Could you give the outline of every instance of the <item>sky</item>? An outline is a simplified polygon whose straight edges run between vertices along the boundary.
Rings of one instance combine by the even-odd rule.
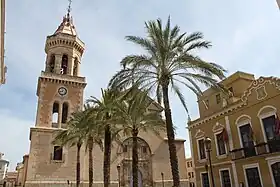
[[[197,31],[203,32],[206,40],[211,40],[213,48],[197,52],[205,60],[218,63],[228,70],[229,75],[239,70],[255,74],[257,76],[279,76],[280,71],[279,67],[280,51],[280,12],[277,6],[276,0],[236,0],[232,1],[216,0],[207,1],[203,0],[178,0],[174,1],[162,0],[143,0],[139,1],[125,0],[78,0],[72,0],[72,14],[79,37],[86,43],[86,50],[82,59],[81,75],[85,76],[88,84],[85,91],[85,99],[92,95],[100,97],[100,89],[107,86],[108,81],[115,72],[120,69],[119,61],[128,54],[141,54],[143,50],[123,39],[127,35],[145,36],[144,22],[160,18],[165,22],[170,14],[172,26],[179,25],[182,32],[190,33]],[[35,120],[37,105],[36,89],[38,77],[44,68],[46,57],[44,50],[46,36],[53,34],[65,15],[68,4],[68,0],[26,0],[22,1],[16,0],[7,0],[6,9],[5,62],[8,68],[6,84],[0,87],[0,123],[1,131],[0,152],[4,153],[6,159],[10,160],[10,170],[14,170],[17,162],[22,162],[22,155],[29,153],[29,128],[35,126]],[[176,96],[171,96],[171,100],[173,119],[177,129],[177,137],[186,139],[186,158],[191,155],[186,126],[187,116]],[[198,109],[195,95],[185,88],[182,88],[191,114],[191,118],[195,119],[199,117]]]

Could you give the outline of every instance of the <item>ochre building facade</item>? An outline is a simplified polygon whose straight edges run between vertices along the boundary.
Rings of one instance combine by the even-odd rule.
[[[40,186],[49,187],[74,185],[76,177],[76,149],[67,147],[61,149],[57,149],[58,146],[51,144],[57,130],[67,128],[67,120],[72,112],[82,107],[84,98],[83,95],[86,84],[85,77],[80,76],[80,67],[82,64],[82,56],[85,49],[84,43],[78,38],[72,18],[68,13],[53,35],[47,37],[45,46],[46,58],[45,70],[41,72],[41,75],[38,80],[37,93],[38,99],[37,114],[35,126],[30,129],[30,150],[29,155],[24,158],[24,163],[19,167],[20,172],[19,179],[20,183],[26,187],[38,187]],[[162,181],[166,187],[172,187],[172,178],[169,159],[168,145],[165,133],[158,136],[151,133],[144,133],[140,132],[139,139],[139,186],[162,186]],[[121,145],[114,145],[112,150],[111,167],[111,187],[118,186],[119,179],[117,175],[120,175],[120,186],[131,186],[132,178],[132,171],[131,138],[127,137],[123,137],[123,141]],[[95,146],[93,152],[93,159],[94,174],[93,178],[95,187],[103,186],[103,153],[98,146]],[[184,140],[176,140],[177,152],[179,163],[179,170],[182,177],[181,181],[182,187],[188,187],[187,173],[185,165],[185,159]],[[81,153],[81,186],[88,186],[88,156],[83,147]],[[153,109],[161,111],[162,109],[158,104],[152,104]],[[119,168],[119,174],[117,168]]]
[[[199,119],[189,122],[188,127],[190,135],[191,149],[195,167],[196,187],[205,187],[212,186],[211,177],[211,168],[212,168],[215,187],[280,187],[280,151],[279,124],[278,117],[280,109],[280,79],[273,77],[261,77],[257,79],[252,74],[241,72],[237,72],[220,82],[229,90],[230,94],[224,94],[217,90],[211,88],[205,91],[202,96],[198,98],[198,102],[200,115]],[[210,159],[211,157],[212,167],[210,165]],[[211,141],[205,141],[206,138]]]

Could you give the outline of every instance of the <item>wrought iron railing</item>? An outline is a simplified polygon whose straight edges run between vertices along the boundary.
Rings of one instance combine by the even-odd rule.
[[[276,152],[280,152],[280,140],[269,140],[266,142],[260,143],[253,146],[250,146],[232,150],[233,151],[230,151],[232,159],[232,160],[236,160],[246,158],[252,157],[260,155],[272,153]]]

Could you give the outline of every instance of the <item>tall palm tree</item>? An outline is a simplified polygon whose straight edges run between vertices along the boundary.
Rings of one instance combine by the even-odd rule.
[[[103,137],[104,131],[101,123],[97,116],[98,112],[97,113],[98,109],[95,107],[93,107],[88,104],[86,105],[85,106],[85,110],[84,112],[86,116],[86,119],[87,123],[82,127],[82,131],[86,132],[85,135],[86,150],[88,150],[89,177],[89,187],[92,187],[93,185],[93,148],[94,144],[97,144],[103,151]]]
[[[204,85],[218,88],[222,87],[217,83],[219,79],[224,79],[226,70],[218,64],[207,62],[195,55],[194,52],[199,49],[211,47],[211,43],[207,41],[203,40],[203,34],[199,32],[195,32],[188,35],[185,33],[180,33],[180,29],[177,25],[171,28],[170,21],[170,17],[168,17],[167,23],[164,28],[161,20],[151,21],[145,22],[147,34],[146,38],[135,36],[126,36],[127,40],[142,47],[146,52],[146,54],[140,55],[130,55],[121,60],[121,64],[124,68],[115,74],[108,85],[115,88],[128,87],[134,84],[142,88],[147,89],[156,93],[158,102],[164,104],[164,108],[169,149],[171,168],[173,179],[173,186],[176,187],[180,186],[180,179],[178,167],[178,161],[175,144],[175,137],[173,127],[172,117],[169,99],[169,91],[173,90],[180,100],[187,113],[188,111],[184,96],[178,84],[180,84],[200,96],[202,92],[198,84],[201,83]]]
[[[147,112],[148,107],[150,106],[153,101],[149,97],[147,91],[141,91],[141,93],[138,89],[134,89],[127,92],[128,93],[123,95],[122,102],[116,102],[117,112],[114,117],[114,121],[118,123],[116,124],[121,124],[125,136],[132,136],[132,169],[133,187],[138,187],[138,133],[141,131],[148,132],[146,131],[151,131],[159,135],[159,133],[165,130],[165,126],[164,122],[161,117],[159,112]]]
[[[63,146],[67,145],[70,147],[76,146],[77,150],[76,161],[76,186],[79,187],[80,183],[80,152],[83,142],[84,144],[85,138],[84,140],[85,134],[86,132],[82,130],[87,123],[87,116],[86,116],[84,111],[76,111],[71,115],[70,119],[67,123],[67,129],[62,129],[57,132],[54,139],[52,143],[57,144],[63,147]]]
[[[118,136],[121,129],[116,127],[115,123],[111,124],[113,121],[111,117],[115,115],[116,109],[115,105],[118,101],[120,97],[120,93],[116,90],[109,89],[105,90],[101,89],[101,93],[102,93],[101,99],[91,96],[92,97],[86,101],[89,103],[94,105],[97,109],[97,114],[99,121],[100,119],[102,124],[103,122],[104,134],[104,150],[103,171],[103,177],[104,187],[109,187],[110,183],[111,152],[112,142],[112,141],[117,140],[120,138]]]

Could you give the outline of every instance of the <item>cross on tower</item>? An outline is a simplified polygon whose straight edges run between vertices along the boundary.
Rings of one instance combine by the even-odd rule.
[[[69,1],[68,10],[67,8],[68,16],[70,14],[71,10],[71,8],[72,0],[67,0]]]

